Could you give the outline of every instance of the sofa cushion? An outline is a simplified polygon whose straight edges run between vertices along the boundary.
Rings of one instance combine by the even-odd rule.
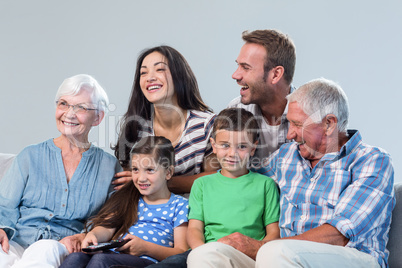
[[[12,162],[15,157],[15,155],[13,154],[6,154],[0,153],[0,181],[10,166]]]
[[[395,192],[396,204],[392,216],[391,228],[389,234],[389,239],[387,247],[390,252],[389,261],[389,268],[398,268],[402,267],[402,203],[401,205],[402,199],[402,183],[397,183],[394,187]]]

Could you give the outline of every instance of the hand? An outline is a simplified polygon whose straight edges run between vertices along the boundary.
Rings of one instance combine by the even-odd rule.
[[[134,256],[138,256],[145,255],[146,253],[146,244],[147,242],[143,240],[142,239],[130,234],[129,234],[123,239],[130,239],[132,240],[126,243],[126,244],[119,248],[117,248],[117,250]]]
[[[98,245],[98,240],[96,236],[91,232],[88,232],[81,244],[81,247],[84,248],[88,247],[90,245]]]
[[[1,245],[4,252],[8,254],[9,248],[9,240],[7,236],[7,235],[3,229],[0,229],[0,245]]]
[[[245,254],[254,260],[256,259],[256,256],[259,249],[264,243],[263,241],[259,241],[251,238],[240,233],[237,232],[221,238],[216,241],[229,245],[230,246],[231,246]]]
[[[124,184],[132,180],[132,175],[131,171],[121,171],[123,172],[116,173],[114,176],[116,179],[112,181],[112,184],[115,185],[114,189],[117,190],[118,190],[124,186]]]
[[[70,253],[77,252],[81,252],[81,243],[83,240],[85,236],[85,234],[83,233],[79,233],[81,234],[78,234],[66,237],[59,241],[61,243],[66,246],[66,247],[69,252]]]

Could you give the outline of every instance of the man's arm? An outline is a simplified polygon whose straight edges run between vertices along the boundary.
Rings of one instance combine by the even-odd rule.
[[[257,240],[249,237],[238,232],[229,235],[221,238],[217,240],[218,242],[226,244],[233,247],[251,258],[255,260],[256,258],[257,253],[260,247],[265,244],[266,241],[261,240]]]
[[[283,238],[281,239],[285,239],[302,240],[316,242],[329,244],[333,245],[344,246],[348,243],[349,239],[348,239],[337,229],[331,225],[327,224],[325,224],[318,227],[312,229],[302,234],[296,236]]]
[[[237,232],[221,238],[217,241],[229,245],[233,247],[255,260],[258,251],[261,246],[270,241],[275,240],[280,238],[280,230],[277,222],[273,222],[275,223],[268,224],[265,229],[266,229],[266,235],[263,240],[257,240],[249,237]]]
[[[349,240],[341,234],[336,228],[328,224],[323,225],[318,227],[310,230],[300,235],[284,238],[280,238],[276,234],[268,235],[261,241],[253,239],[240,233],[234,233],[218,240],[218,242],[224,243],[233,247],[255,260],[258,251],[261,246],[270,241],[280,239],[290,239],[311,241],[315,242],[324,243],[335,245],[345,246]],[[271,226],[273,228],[275,227]]]

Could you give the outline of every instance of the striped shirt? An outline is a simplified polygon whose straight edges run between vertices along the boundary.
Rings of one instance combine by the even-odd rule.
[[[391,214],[395,204],[393,188],[394,178],[394,172],[390,157],[384,150],[363,143],[360,133],[356,131],[349,131],[349,141],[337,152],[325,154],[313,169],[310,162],[301,157],[296,142],[285,144],[273,154],[263,167],[258,171],[274,179],[279,186],[281,193],[281,214],[280,219],[281,237],[295,236],[326,223],[336,227],[349,241],[347,247],[355,248],[374,256],[382,267],[386,267],[389,253],[386,247],[391,219]]]
[[[209,156],[212,152],[212,148],[209,140],[211,135],[213,122],[215,118],[215,114],[209,112],[205,112],[193,110],[188,110],[184,129],[179,141],[174,148],[175,152],[175,172],[174,176],[183,175],[192,175],[200,173],[202,170],[202,165],[205,157]],[[152,135],[153,136],[154,134],[152,119],[143,127],[140,133],[141,137]]]

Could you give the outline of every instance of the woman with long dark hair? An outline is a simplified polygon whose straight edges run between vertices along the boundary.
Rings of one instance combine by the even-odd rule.
[[[128,170],[129,152],[134,143],[142,137],[152,135],[163,136],[170,140],[174,146],[176,157],[174,176],[169,183],[169,189],[175,193],[189,193],[193,182],[198,177],[216,171],[219,167],[212,152],[209,140],[213,122],[215,116],[212,111],[203,101],[200,94],[195,76],[185,58],[176,50],[168,46],[158,46],[143,51],[138,58],[129,106],[121,123],[121,127],[117,144],[113,147],[116,156],[124,168]],[[128,171],[116,174],[119,179],[115,180],[113,184],[120,184],[129,180],[131,175]]]

